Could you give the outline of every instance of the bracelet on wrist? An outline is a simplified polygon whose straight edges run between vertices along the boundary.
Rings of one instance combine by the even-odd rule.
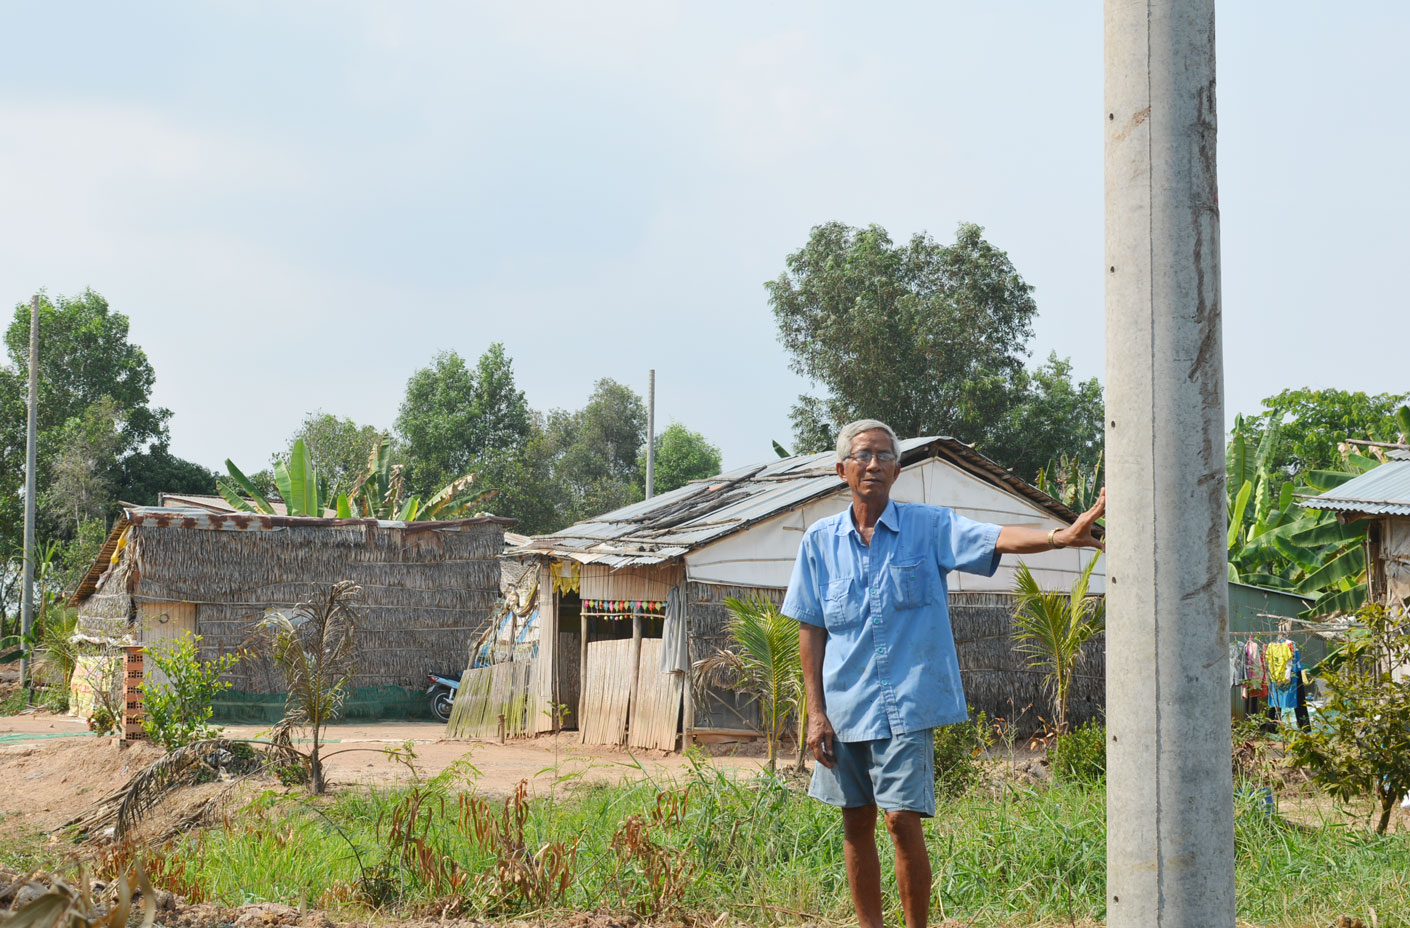
[[[1059,529],[1055,528],[1050,530],[1047,541],[1050,549],[1055,549],[1061,547],[1061,546],[1057,544],[1055,536],[1058,530]]]

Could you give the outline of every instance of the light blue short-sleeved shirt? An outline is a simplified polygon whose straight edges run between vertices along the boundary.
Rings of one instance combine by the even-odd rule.
[[[827,714],[839,741],[864,741],[964,721],[968,715],[948,611],[947,574],[954,569],[991,577],[1000,563],[996,545],[1001,526],[963,518],[946,507],[890,502],[878,521],[870,546],[863,543],[848,509],[813,524],[804,535],[781,612],[793,618],[828,630],[822,673]]]

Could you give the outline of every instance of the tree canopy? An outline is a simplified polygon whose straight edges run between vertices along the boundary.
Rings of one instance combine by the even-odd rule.
[[[341,418],[320,410],[308,414],[297,430],[290,438],[285,454],[275,459],[286,459],[292,456],[295,444],[302,439],[317,470],[328,482],[332,496],[348,492],[352,486],[368,469],[369,455],[379,438],[385,439],[385,433],[374,426],[360,425],[349,418]]]
[[[1280,425],[1279,442],[1269,461],[1270,470],[1291,478],[1307,470],[1338,469],[1342,458],[1338,445],[1348,439],[1395,441],[1400,430],[1396,420],[1396,410],[1410,400],[1410,394],[1372,394],[1334,389],[1315,390],[1305,387],[1285,390],[1262,401],[1263,414],[1246,419],[1250,441],[1256,443],[1270,424]]]
[[[138,503],[155,502],[156,491],[213,492],[214,477],[208,470],[171,455],[168,446],[169,411],[150,403],[156,373],[142,348],[130,341],[128,317],[111,309],[105,298],[91,289],[74,298],[41,296],[39,317],[38,466],[41,504],[51,520],[39,526],[40,538],[69,538],[84,519],[110,517],[118,498]],[[0,369],[0,527],[0,541],[7,549],[21,542],[30,306],[19,303],[4,336],[8,363]]]
[[[559,515],[565,525],[594,514],[612,510],[642,499],[642,490],[636,482],[638,453],[645,440],[646,410],[641,397],[628,387],[609,378],[598,379],[585,406],[576,412],[553,410],[546,417],[538,450],[548,465],[547,475],[559,500]]]
[[[1055,356],[1031,374],[1023,367],[1037,307],[1031,290],[1005,253],[984,239],[980,226],[961,223],[951,246],[920,233],[898,246],[879,225],[861,229],[830,221],[813,229],[806,245],[786,258],[786,271],[766,286],[781,340],[791,357],[790,368],[824,388],[821,395],[802,395],[792,410],[796,451],[825,450],[842,424],[861,417],[887,420],[900,436],[947,435],[966,441],[1028,480],[1058,454],[1095,453],[1102,441],[1102,396],[1096,379],[1073,385],[1070,363]]]
[[[40,363],[38,428],[43,432],[62,426],[75,417],[82,417],[91,405],[107,395],[122,415],[122,440],[119,455],[151,442],[165,442],[170,410],[149,405],[156,374],[143,349],[129,341],[128,316],[111,311],[105,298],[90,289],[75,298],[41,296],[39,320]],[[27,379],[30,314],[29,303],[18,304],[4,338],[10,363],[23,382]]]
[[[1017,398],[988,442],[981,450],[988,456],[1010,468],[1018,475],[1030,481],[1041,468],[1065,459],[1080,461],[1089,466],[1101,457],[1104,445],[1104,396],[1100,382],[1095,378],[1075,383],[1071,376],[1071,363],[1051,352],[1046,363],[1016,379]]]
[[[708,478],[720,473],[722,460],[719,448],[707,441],[701,433],[695,432],[676,421],[657,436],[655,443],[654,480],[653,490],[659,494],[678,488],[693,480]],[[638,455],[638,475],[641,486],[645,486],[646,450],[643,446]]]
[[[409,482],[416,493],[427,493],[476,469],[476,462],[483,456],[521,447],[531,437],[532,417],[523,393],[515,384],[511,362],[501,343],[494,343],[480,357],[473,371],[454,350],[437,354],[431,365],[415,372],[409,380],[395,427],[405,450]]]

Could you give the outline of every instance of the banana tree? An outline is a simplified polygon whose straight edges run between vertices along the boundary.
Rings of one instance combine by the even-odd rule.
[[[331,501],[327,480],[319,474],[302,439],[294,442],[288,461],[275,461],[273,467],[276,484],[288,515],[321,517],[325,515]],[[276,514],[274,506],[254,484],[231,460],[226,459],[228,476],[217,479],[217,488],[221,496],[237,511]]]
[[[454,519],[479,509],[499,491],[470,493],[476,475],[466,474],[442,488],[425,500],[413,495],[406,495],[402,465],[393,463],[389,446],[381,438],[375,443],[369,456],[368,469],[349,493],[332,498],[327,481],[317,470],[302,439],[295,441],[288,461],[276,461],[273,466],[275,481],[288,515],[324,517],[332,510],[337,518],[373,518],[396,521],[420,521]],[[276,514],[274,506],[260,490],[230,459],[226,460],[229,476],[218,478],[217,487],[222,497],[237,511]]]
[[[1300,473],[1298,486],[1286,479],[1275,494],[1271,490],[1276,477],[1268,467],[1280,436],[1276,424],[1265,430],[1255,453],[1250,454],[1246,424],[1239,416],[1227,450],[1229,579],[1314,597],[1315,603],[1302,616],[1306,618],[1354,611],[1366,598],[1365,524],[1339,522],[1332,512],[1303,509],[1296,499],[1323,493],[1381,464],[1379,456],[1362,454],[1343,445],[1343,470],[1311,470]],[[1410,410],[1402,409],[1400,416],[1410,429]]]
[[[1076,456],[1061,455],[1056,461],[1050,461],[1046,467],[1039,470],[1035,478],[1037,488],[1055,498],[1076,512],[1081,512],[1091,507],[1104,484],[1103,454],[1099,452],[1094,463],[1090,464]]]
[[[373,446],[369,455],[367,470],[348,494],[338,497],[337,513],[340,518],[368,516],[381,519],[403,521],[452,519],[476,510],[498,492],[469,493],[477,477],[473,473],[462,476],[439,490],[424,501],[415,495],[407,496],[402,465],[393,463],[390,446],[380,437]]]

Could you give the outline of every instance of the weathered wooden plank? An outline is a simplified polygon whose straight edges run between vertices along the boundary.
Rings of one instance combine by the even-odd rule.
[[[664,750],[675,750],[684,686],[683,674],[662,674],[659,665],[663,642],[659,639],[642,639],[641,644],[641,656],[636,688],[637,702],[631,709],[628,742],[633,747]]]
[[[463,676],[447,727],[446,737],[453,740],[497,738],[499,734],[501,715],[504,719],[505,736],[522,736],[528,733],[528,709],[530,702],[530,677],[535,662],[519,661],[502,663],[467,671]]]
[[[579,722],[583,743],[619,745],[625,742],[631,675],[632,641],[624,639],[589,643],[587,664],[584,677],[584,717]]]

